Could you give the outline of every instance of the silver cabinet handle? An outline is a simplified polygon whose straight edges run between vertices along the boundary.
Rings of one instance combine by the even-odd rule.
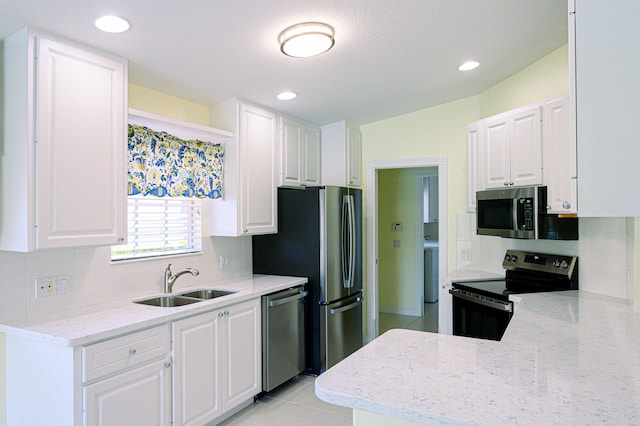
[[[277,306],[288,303],[295,300],[301,299],[308,295],[308,291],[302,291],[298,293],[298,294],[280,299],[275,300],[271,301],[268,302],[268,307],[272,307]]]
[[[223,317],[224,316],[224,312],[219,312],[218,315],[219,317]]]
[[[167,368],[171,367],[171,363],[169,362],[165,362],[164,365],[165,368]]]
[[[129,350],[129,355],[133,356],[134,355],[137,353],[136,349],[133,348]]]
[[[562,207],[565,209],[570,209],[571,207],[571,203],[568,201],[563,201]]]

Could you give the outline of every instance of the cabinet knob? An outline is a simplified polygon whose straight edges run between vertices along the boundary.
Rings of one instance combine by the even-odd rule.
[[[224,316],[224,312],[219,312],[218,315],[219,317],[223,317]]]
[[[509,182],[509,186],[514,186],[514,182]]]
[[[133,356],[134,355],[135,355],[137,351],[135,351],[137,350],[133,348],[129,350],[129,355]]]
[[[169,362],[165,362],[164,365],[165,368],[167,368],[171,367],[171,363]]]
[[[510,183],[505,181],[503,185],[506,186],[510,185],[508,184]]]
[[[116,240],[121,243],[124,242],[125,238],[124,240],[124,237],[120,237]]]
[[[571,207],[571,203],[568,201],[563,201],[562,207],[565,209],[570,209]]]
[[[224,314],[225,316],[229,316],[229,311],[225,311]]]

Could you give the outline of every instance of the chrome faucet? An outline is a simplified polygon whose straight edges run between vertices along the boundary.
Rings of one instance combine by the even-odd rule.
[[[187,273],[191,273],[191,275],[195,276],[199,275],[199,271],[197,269],[189,268],[185,268],[184,270],[180,271],[174,275],[171,270],[171,264],[169,264],[165,270],[164,277],[164,293],[172,293],[172,288],[176,280],[182,275]]]

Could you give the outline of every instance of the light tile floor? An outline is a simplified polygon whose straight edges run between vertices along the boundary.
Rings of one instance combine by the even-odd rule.
[[[423,317],[394,314],[379,312],[379,333],[380,335],[391,329],[398,328],[422,331],[437,332],[438,330],[438,302],[432,303],[425,303],[425,313]]]
[[[219,426],[348,426],[352,425],[352,409],[326,403],[315,397],[314,383],[315,377],[304,375],[300,375],[271,392],[263,395],[260,400],[223,422]],[[438,310],[437,303],[425,303],[425,315],[420,317],[380,313],[379,332],[381,334],[390,329],[397,328],[437,332],[437,320]]]
[[[315,397],[314,384],[315,377],[304,375],[300,375],[260,398],[261,399],[219,425],[224,426],[295,426],[299,425],[310,426],[352,426],[352,409],[326,403]]]

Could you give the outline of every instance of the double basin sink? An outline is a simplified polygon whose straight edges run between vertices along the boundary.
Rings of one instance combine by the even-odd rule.
[[[165,307],[174,307],[183,306],[232,294],[237,292],[236,291],[232,291],[213,289],[200,289],[177,294],[171,294],[134,301],[134,303],[152,306]]]

